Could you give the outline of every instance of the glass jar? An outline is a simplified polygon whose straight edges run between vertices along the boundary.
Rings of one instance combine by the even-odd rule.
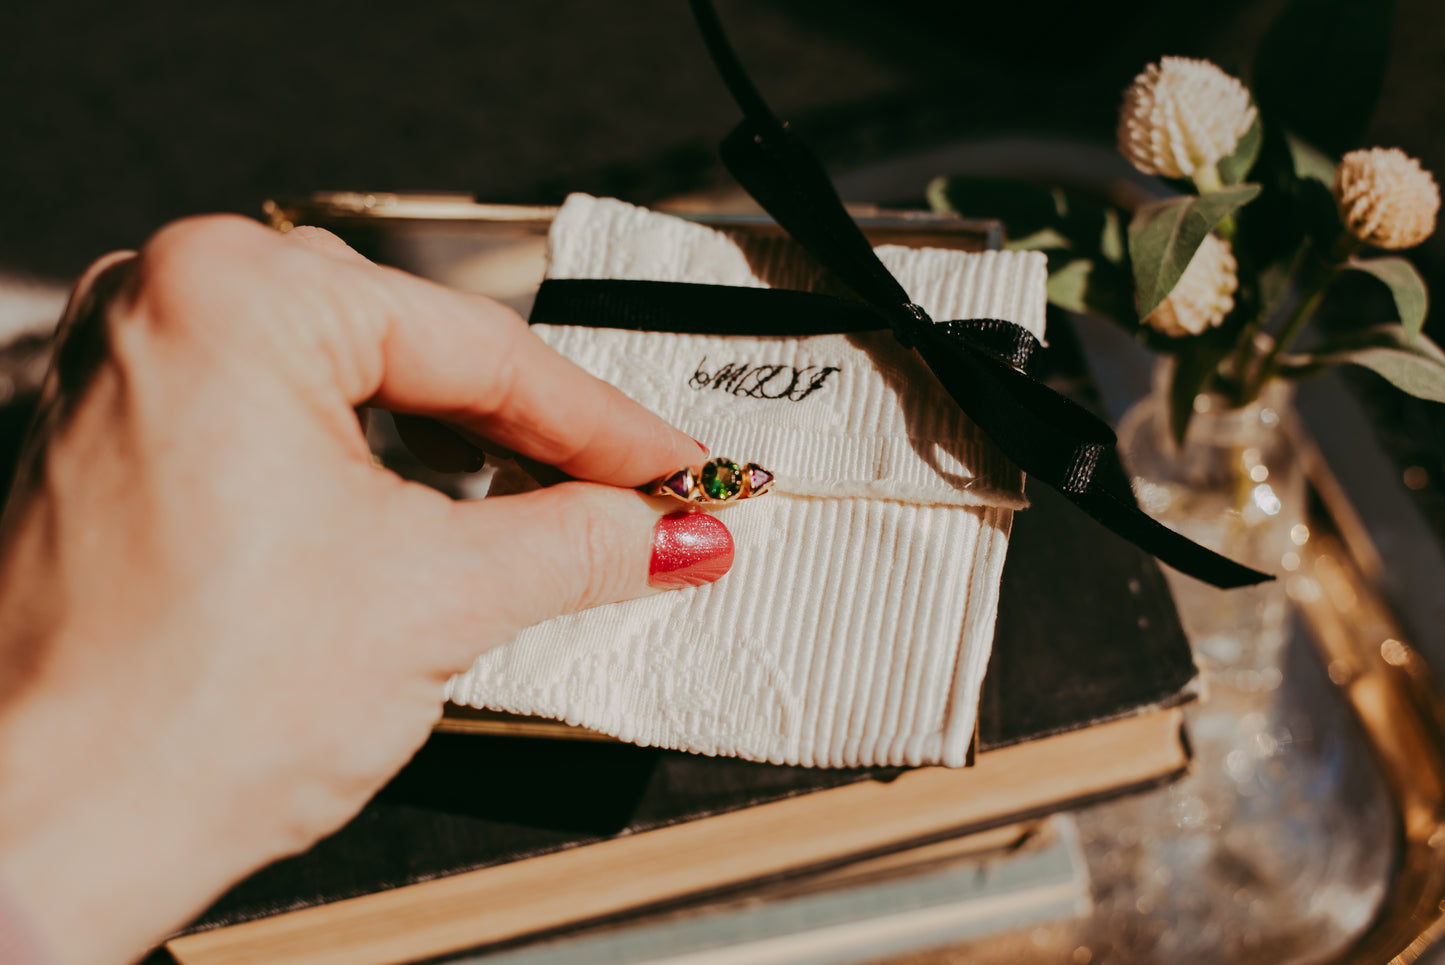
[[[1259,586],[1224,591],[1164,568],[1202,674],[1202,694],[1185,709],[1193,759],[1188,775],[1152,793],[1110,801],[1079,816],[1085,845],[1108,853],[1105,874],[1094,882],[1099,908],[1089,946],[1106,950],[1110,962],[1306,962],[1343,946],[1366,925],[1385,893],[1391,836],[1388,800],[1344,714],[1317,705],[1330,690],[1308,641],[1295,631],[1284,579],[1301,564],[1300,551],[1308,539],[1305,478],[1298,456],[1292,385],[1275,382],[1250,406],[1231,410],[1216,396],[1200,396],[1183,447],[1174,444],[1167,415],[1168,366],[1156,370],[1153,392],[1127,412],[1119,427],[1120,448],[1143,509],[1170,527],[1235,560],[1282,577]]]
[[[1299,549],[1307,539],[1305,479],[1293,440],[1296,436],[1292,385],[1276,379],[1255,402],[1242,408],[1228,408],[1221,396],[1199,395],[1183,446],[1177,445],[1169,428],[1167,396],[1173,362],[1165,361],[1156,368],[1153,392],[1128,411],[1119,427],[1119,447],[1143,510],[1182,534],[1241,563],[1281,577],[1299,566]],[[1283,578],[1248,588],[1223,591],[1165,568],[1183,625],[1195,648],[1196,658],[1209,684],[1248,691],[1278,673],[1280,651],[1288,635],[1290,611]]]

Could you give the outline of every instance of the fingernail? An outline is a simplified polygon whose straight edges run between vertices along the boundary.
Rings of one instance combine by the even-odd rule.
[[[710,583],[722,577],[730,568],[734,555],[734,544],[729,531],[716,517],[704,512],[679,512],[663,517],[655,526],[648,584],[657,589],[669,589]]]
[[[693,440],[702,452],[705,457],[710,454],[709,448],[703,443],[701,441],[694,438]]]

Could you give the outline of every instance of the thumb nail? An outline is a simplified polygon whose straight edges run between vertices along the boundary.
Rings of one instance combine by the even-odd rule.
[[[658,589],[669,589],[710,583],[722,577],[730,568],[734,555],[734,545],[729,530],[715,517],[705,512],[678,512],[664,517],[657,522],[654,530],[652,554],[649,571],[649,585]]]

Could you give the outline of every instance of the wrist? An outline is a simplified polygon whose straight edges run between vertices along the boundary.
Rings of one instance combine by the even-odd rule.
[[[7,777],[0,791],[0,903],[6,890],[27,927],[28,940],[54,963],[109,965],[136,960],[169,932],[203,909],[230,880],[246,870],[229,850],[228,836],[211,827],[216,817],[198,803],[205,799],[178,785],[174,769],[158,770],[146,763],[158,755],[145,749],[116,755],[118,742],[104,740],[105,714],[94,709],[84,717],[63,701],[31,702],[8,715],[0,732],[0,768]],[[34,741],[36,733],[53,735],[51,740]],[[37,742],[45,747],[43,755],[33,752]]]

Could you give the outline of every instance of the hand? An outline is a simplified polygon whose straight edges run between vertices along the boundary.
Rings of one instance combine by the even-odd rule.
[[[699,458],[697,443],[545,347],[509,309],[369,263],[326,232],[299,229],[283,237],[237,217],[180,221],[157,234],[138,255],[114,254],[91,268],[73,296],[34,438],[5,515],[0,579],[0,876],[58,962],[83,964],[135,957],[252,868],[302,848],[347,820],[429,735],[447,678],[525,626],[560,613],[657,591],[648,582],[652,546],[701,533],[662,587],[717,579],[732,560],[726,529],[706,515],[659,523],[660,510],[630,488]],[[457,503],[373,465],[355,410],[364,404],[443,421],[581,479],[528,494]],[[433,441],[471,458],[459,438],[442,431]]]

